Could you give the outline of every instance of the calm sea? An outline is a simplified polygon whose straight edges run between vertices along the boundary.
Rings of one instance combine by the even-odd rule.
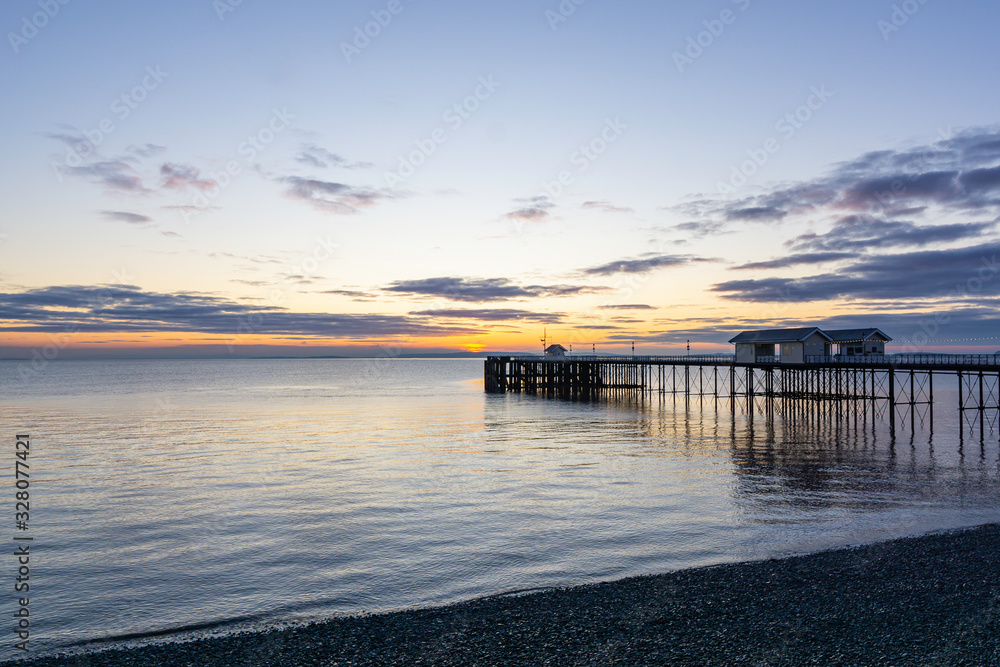
[[[850,417],[732,413],[728,404],[678,400],[572,402],[528,396],[483,394],[481,360],[225,360],[219,361],[59,361],[25,377],[19,362],[0,362],[0,414],[8,442],[6,467],[12,472],[15,433],[31,434],[31,655],[96,639],[148,635],[180,629],[221,632],[338,615],[447,603],[492,594],[597,581],[695,566],[783,555],[1000,520],[1000,435],[960,434],[953,389],[938,385],[934,429],[907,423],[891,439],[885,421]],[[15,557],[8,554],[0,571],[3,609],[15,610]],[[16,657],[13,621],[0,624],[0,658]],[[7,540],[15,536],[13,477],[8,475],[5,509]]]

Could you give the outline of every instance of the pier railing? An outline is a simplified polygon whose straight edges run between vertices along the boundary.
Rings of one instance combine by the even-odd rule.
[[[883,367],[890,366],[917,366],[924,367],[939,366],[943,368],[970,367],[985,367],[1000,368],[1000,355],[988,354],[887,354],[879,355],[871,354],[857,356],[835,355],[808,355],[804,357],[805,365],[871,366]],[[782,356],[757,355],[752,362],[737,362],[734,355],[719,354],[697,355],[578,355],[571,354],[560,357],[537,355],[518,355],[509,357],[512,361],[531,362],[590,362],[656,364],[705,364],[709,365],[746,364],[773,364],[782,365]],[[784,365],[793,365],[792,361]]]
[[[957,366],[986,367],[1000,367],[1000,355],[964,354],[893,354],[889,355],[865,355],[853,356],[835,355],[805,356],[805,364],[834,364],[850,366],[897,366],[904,365],[953,367]]]
[[[646,355],[588,355],[571,354],[561,357],[538,355],[517,355],[509,358],[515,361],[545,361],[602,362],[625,363],[633,362],[638,363],[711,363],[726,364],[735,362],[735,356],[730,354],[654,356]]]

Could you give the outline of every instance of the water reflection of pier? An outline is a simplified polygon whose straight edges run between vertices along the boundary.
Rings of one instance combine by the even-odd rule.
[[[637,478],[665,468],[699,484],[703,475],[726,471],[731,475],[724,492],[736,502],[744,521],[778,524],[830,519],[830,512],[886,513],[919,531],[920,512],[906,510],[911,505],[931,511],[942,507],[996,505],[1000,460],[997,439],[977,439],[973,447],[963,444],[955,410],[940,414],[933,430],[928,421],[908,432],[904,423],[892,435],[885,415],[851,409],[850,402],[755,398],[749,410],[734,410],[726,397],[670,395],[609,392],[548,405],[529,394],[497,395],[486,402],[488,440],[502,450],[501,442],[524,446],[564,442],[558,451],[576,462],[587,462],[587,479],[614,480],[621,461],[649,460],[637,467]],[[936,392],[937,400],[953,406],[957,393],[953,377]],[[669,477],[659,487],[671,494],[680,481]]]
[[[808,356],[804,363],[788,364],[769,358],[752,363],[739,363],[730,355],[671,357],[632,356],[624,357],[575,356],[555,358],[532,356],[490,356],[485,363],[484,389],[489,393],[520,392],[570,398],[583,398],[602,395],[660,395],[702,400],[727,401],[734,414],[738,409],[750,415],[759,410],[788,412],[805,419],[816,418],[831,410],[852,415],[856,419],[886,419],[894,434],[898,420],[909,421],[912,429],[918,420],[934,422],[934,378],[954,377],[958,384],[958,411],[963,425],[977,426],[981,436],[996,427],[1000,413],[1000,355],[871,355],[862,357]]]

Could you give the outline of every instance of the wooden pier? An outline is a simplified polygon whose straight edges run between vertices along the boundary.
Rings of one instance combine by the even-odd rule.
[[[582,398],[612,394],[654,394],[729,400],[733,412],[742,404],[749,410],[758,398],[768,402],[780,399],[808,401],[819,403],[842,402],[855,409],[886,415],[894,432],[897,419],[929,419],[933,427],[934,379],[945,375],[958,377],[958,409],[964,423],[978,424],[981,434],[1000,422],[1000,355],[922,355],[808,356],[803,363],[781,363],[780,357],[760,357],[753,363],[736,362],[733,355],[667,356],[490,356],[485,363],[484,386],[487,393],[523,392],[569,398]]]

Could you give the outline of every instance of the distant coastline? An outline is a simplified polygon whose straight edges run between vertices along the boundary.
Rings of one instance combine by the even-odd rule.
[[[125,356],[119,355],[97,356],[81,356],[69,357],[58,360],[65,361],[104,361],[153,360],[177,361],[182,360],[268,360],[343,359],[347,360],[354,359],[360,360],[367,359],[460,359],[479,360],[484,359],[488,356],[518,354],[524,353],[492,352],[472,353],[464,352],[454,353],[420,353],[389,355],[385,354],[379,355],[374,354],[353,356],[341,355],[334,355],[280,356],[276,355],[262,356],[223,354],[208,356]],[[0,357],[0,361],[9,362],[31,362],[31,358],[17,357]]]

